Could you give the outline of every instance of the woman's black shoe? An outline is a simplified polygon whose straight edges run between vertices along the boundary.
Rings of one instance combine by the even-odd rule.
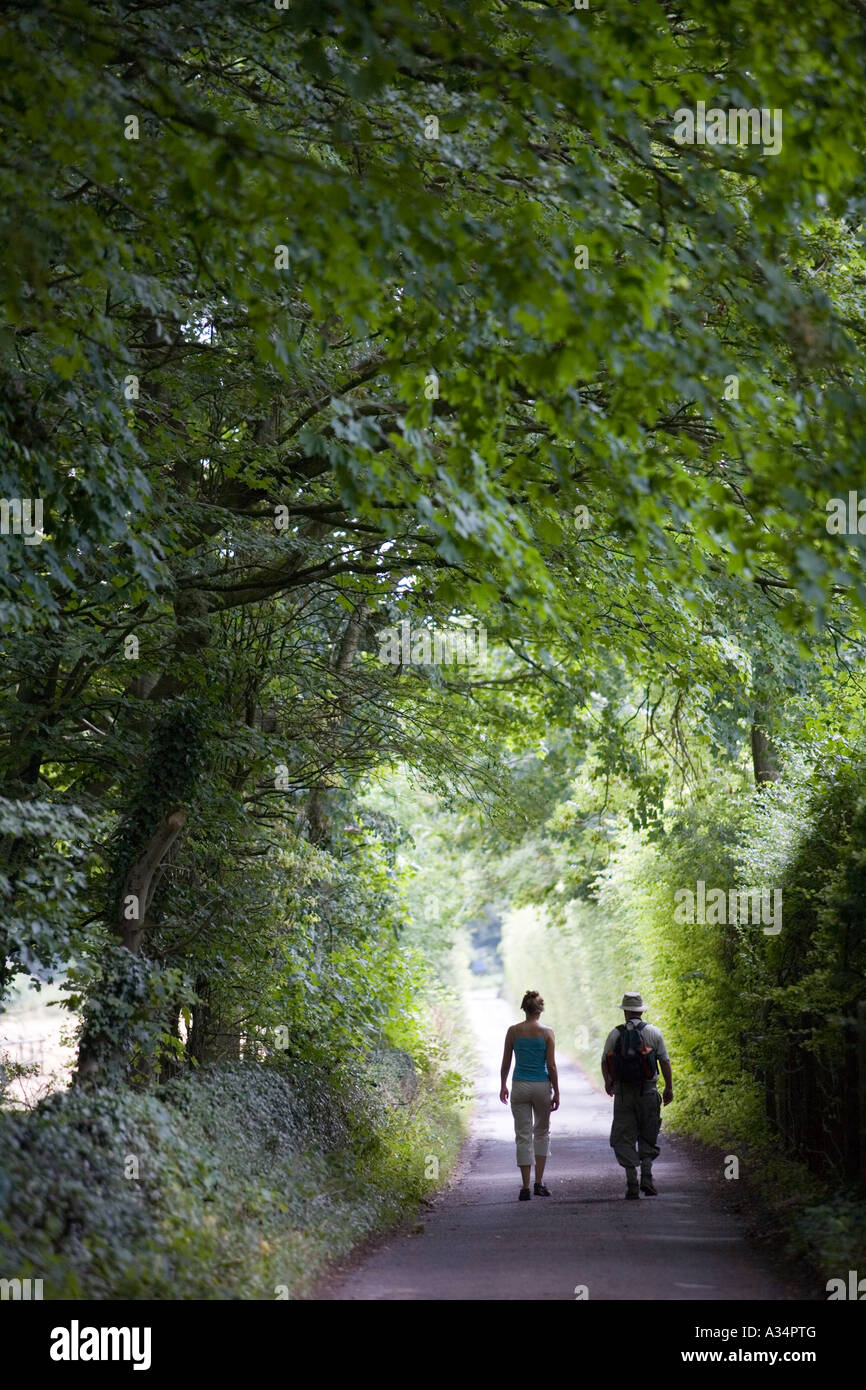
[[[531,1195],[529,1187],[525,1187],[520,1189],[519,1198],[520,1201],[527,1201],[531,1199]]]
[[[537,1196],[549,1196],[551,1195],[547,1187],[542,1182],[536,1182],[534,1185],[534,1194]]]

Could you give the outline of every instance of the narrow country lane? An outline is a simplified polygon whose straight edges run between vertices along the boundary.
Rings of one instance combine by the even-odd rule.
[[[625,1202],[623,1176],[608,1145],[611,1101],[592,1086],[579,1068],[559,1056],[562,1109],[552,1117],[551,1157],[545,1179],[553,1195],[519,1204],[511,1112],[498,1100],[498,1068],[505,1028],[519,1016],[487,990],[469,996],[469,1016],[477,1032],[482,1063],[471,1135],[457,1179],[423,1218],[423,1232],[399,1235],[368,1256],[354,1271],[332,1280],[322,1297],[346,1300],[575,1300],[577,1286],[586,1286],[588,1300],[634,1299],[681,1300],[780,1300],[808,1296],[809,1290],[791,1285],[749,1242],[737,1217],[721,1208],[709,1191],[713,1182],[724,1182],[721,1173],[709,1176],[662,1131],[662,1153],[654,1168],[660,1196]]]

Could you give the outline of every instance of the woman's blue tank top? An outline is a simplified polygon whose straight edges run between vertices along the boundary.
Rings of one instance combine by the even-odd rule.
[[[524,1037],[516,1036],[513,1040],[515,1059],[515,1066],[513,1074],[513,1081],[548,1081],[549,1077],[546,1064],[546,1053],[547,1041],[545,1037]]]

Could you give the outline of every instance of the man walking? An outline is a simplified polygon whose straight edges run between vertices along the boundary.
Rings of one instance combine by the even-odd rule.
[[[658,1028],[641,1019],[645,1006],[640,994],[626,992],[621,1000],[626,1022],[613,1028],[606,1041],[601,1064],[607,1094],[615,1099],[610,1144],[620,1165],[626,1169],[627,1185],[625,1198],[638,1199],[641,1191],[648,1196],[657,1196],[652,1174],[652,1163],[659,1153],[657,1142],[661,1121],[662,1101],[666,1106],[673,1099],[672,1070],[663,1036]],[[665,1088],[662,1098],[658,1094],[657,1077],[659,1065],[665,1080]],[[641,1168],[640,1185],[637,1176],[638,1160]]]

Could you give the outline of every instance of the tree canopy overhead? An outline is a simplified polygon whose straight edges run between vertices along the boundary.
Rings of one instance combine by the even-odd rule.
[[[210,612],[271,597],[318,578],[432,567],[437,593],[468,606],[534,599],[569,613],[555,565],[565,552],[598,564],[611,531],[656,572],[699,577],[717,560],[769,588],[791,583],[812,603],[861,581],[859,543],[827,535],[825,502],[857,485],[861,257],[858,134],[840,125],[839,90],[863,92],[858,6],[756,15],[748,3],[676,8],[617,2],[586,11],[544,4],[305,6],[249,5],[9,5],[5,16],[4,163],[7,496],[44,497],[46,542],[7,555],[7,612],[24,619],[31,597],[54,614],[78,584],[99,582],[109,561],[116,583],[195,591]],[[676,144],[673,113],[696,104],[781,110],[783,147]],[[583,503],[594,523],[575,553],[570,519]],[[177,577],[175,556],[199,547],[204,571]],[[273,507],[288,506],[293,526],[274,535]],[[230,567],[223,538],[237,542]]]

